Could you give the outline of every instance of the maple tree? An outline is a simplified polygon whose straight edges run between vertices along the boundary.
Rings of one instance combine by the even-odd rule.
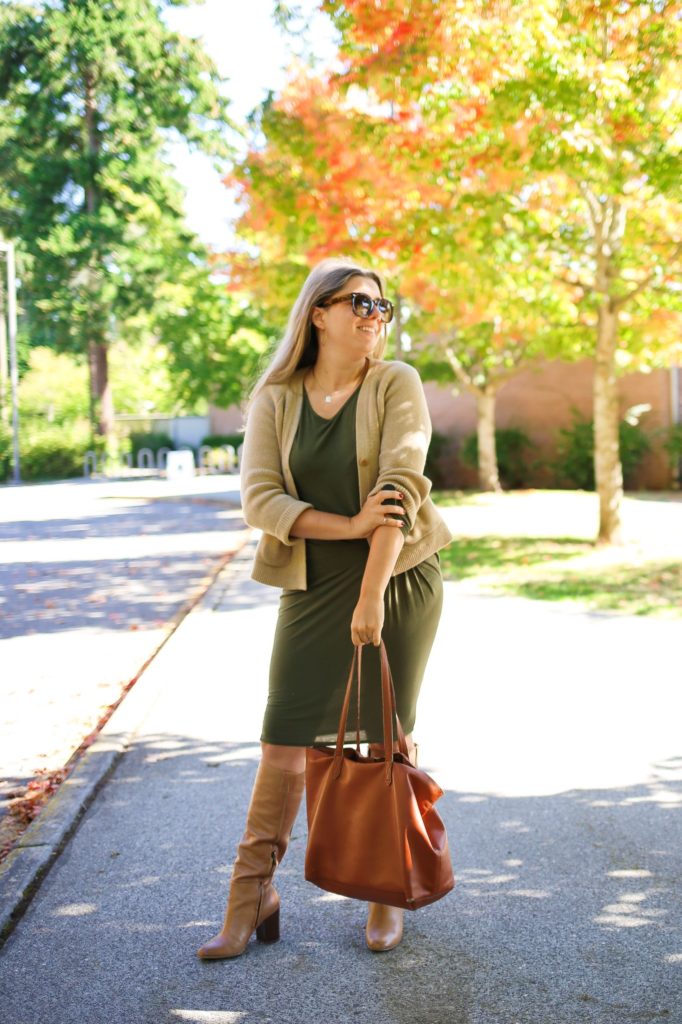
[[[454,180],[454,158],[450,153],[448,174],[439,155],[449,138],[439,123],[429,124],[417,108],[402,109],[342,75],[318,75],[298,64],[279,98],[263,105],[256,125],[266,144],[253,148],[228,181],[240,190],[245,204],[238,230],[256,249],[257,255],[231,254],[234,287],[251,286],[263,301],[280,302],[282,316],[293,299],[310,264],[329,254],[347,254],[386,267],[398,314],[394,332],[397,356],[402,356],[400,313],[403,299],[407,300],[411,335],[427,338],[410,356],[426,375],[474,393],[478,408],[480,487],[499,489],[494,427],[496,393],[506,380],[530,360],[557,348],[562,337],[557,322],[570,322],[571,309],[563,310],[542,266],[519,260],[519,210],[513,219],[507,216],[511,204],[491,195],[466,170],[464,157],[458,157],[461,179]],[[552,310],[552,332],[543,318]]]
[[[675,133],[679,72],[672,61],[680,33],[677,5],[533,2],[435,4],[430,1],[329,0],[321,5],[333,17],[341,38],[338,62],[321,74],[296,66],[284,91],[260,111],[259,127],[265,140],[234,173],[246,201],[241,227],[256,249],[240,268],[269,289],[284,268],[296,269],[280,296],[286,304],[312,262],[335,251],[365,257],[386,266],[391,286],[409,301],[411,334],[418,334],[414,357],[426,372],[471,391],[478,399],[480,486],[498,488],[494,441],[494,396],[510,375],[533,358],[593,358],[595,363],[595,469],[600,501],[599,539],[619,540],[622,476],[618,448],[618,372],[671,362],[679,345],[679,180],[674,171],[680,139]]]
[[[600,504],[599,540],[615,543],[621,539],[622,470],[618,442],[618,372],[672,363],[680,357],[682,225],[679,165],[681,70],[678,58],[682,31],[680,3],[633,3],[626,0],[523,0],[519,2],[434,4],[426,0],[374,3],[369,0],[327,0],[323,5],[341,31],[345,65],[340,78],[373,89],[378,99],[417,110],[428,131],[432,170],[422,164],[426,182],[435,176],[461,183],[463,173],[473,177],[474,190],[509,201],[509,218],[523,218],[519,250],[530,263],[544,262],[553,272],[563,308],[557,331],[565,340],[563,356],[594,358],[595,475]],[[436,269],[447,251],[430,241]],[[575,331],[563,317],[573,306]]]

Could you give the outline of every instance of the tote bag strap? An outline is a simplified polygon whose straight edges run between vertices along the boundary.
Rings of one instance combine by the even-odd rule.
[[[399,750],[409,761],[406,739],[404,732],[403,727],[397,712],[397,705],[393,680],[385,644],[382,639],[381,647],[382,681],[384,674],[387,676],[390,689],[391,705],[395,718],[398,743]]]
[[[399,751],[407,758],[407,746],[403,728],[397,713],[394,687],[385,645],[382,639],[381,644],[381,677],[384,754],[386,766],[386,782],[390,785],[392,781],[393,751],[393,718],[396,722]],[[359,753],[360,742],[359,733],[362,647],[355,647],[349,673],[343,705],[341,711],[334,758],[333,778],[338,778],[343,764],[343,750],[354,677],[357,668],[357,707],[356,730],[356,747]]]

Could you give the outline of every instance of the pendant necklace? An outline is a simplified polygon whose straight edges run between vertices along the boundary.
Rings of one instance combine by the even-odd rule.
[[[346,388],[341,388],[326,394],[325,394],[323,389],[319,385],[318,380],[313,369],[312,376],[320,391],[322,393],[325,404],[332,404],[333,396],[339,394],[348,389],[349,385],[346,385]],[[364,373],[364,367],[363,370],[359,376],[352,383],[354,386]]]

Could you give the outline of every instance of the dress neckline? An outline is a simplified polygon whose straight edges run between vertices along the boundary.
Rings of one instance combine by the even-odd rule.
[[[369,361],[358,384],[332,416],[326,417],[316,412],[309,397],[307,389],[305,385],[305,380],[302,380],[302,386],[305,400],[307,401],[309,407],[314,415],[319,419],[325,422],[332,422],[345,409],[348,404],[358,393],[362,387],[366,379],[371,368],[371,364]]]
[[[358,393],[364,382],[364,378],[350,394],[340,407],[332,416],[326,417],[316,412],[311,402],[305,385],[303,386],[304,398],[309,408],[315,417],[327,423],[336,419],[345,409],[352,400]]]

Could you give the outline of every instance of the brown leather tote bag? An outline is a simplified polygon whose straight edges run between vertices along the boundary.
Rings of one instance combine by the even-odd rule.
[[[326,891],[362,900],[414,910],[442,898],[455,886],[445,827],[434,805],[444,793],[429,775],[411,764],[401,723],[397,715],[394,689],[385,646],[381,643],[381,675],[385,758],[379,759],[361,754],[359,733],[362,648],[355,648],[340,719],[336,746],[318,746],[307,749],[306,788],[308,835],[304,877]],[[356,667],[357,673],[356,747],[343,746]],[[395,717],[399,750],[393,754],[393,721]]]

